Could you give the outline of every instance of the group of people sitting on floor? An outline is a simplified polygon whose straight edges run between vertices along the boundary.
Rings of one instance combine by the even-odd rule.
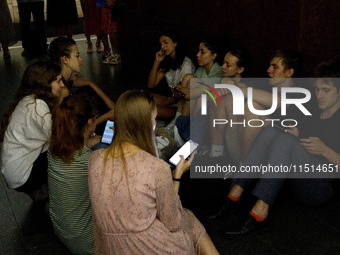
[[[73,254],[219,254],[203,226],[192,213],[182,207],[178,194],[182,175],[187,172],[194,158],[194,154],[188,159],[182,158],[173,171],[168,164],[159,158],[155,136],[156,118],[171,120],[166,129],[179,145],[192,138],[202,144],[207,142],[201,134],[209,120],[200,114],[202,89],[196,89],[204,83],[209,86],[219,83],[233,84],[239,88],[248,100],[248,84],[244,77],[249,68],[249,57],[243,50],[231,50],[226,53],[221,67],[216,60],[219,52],[213,41],[201,40],[197,56],[198,70],[181,49],[180,41],[172,31],[166,31],[160,37],[161,49],[157,52],[147,83],[151,92],[132,90],[123,93],[115,103],[93,82],[79,78],[81,58],[74,40],[61,37],[51,42],[49,49],[51,61],[37,61],[26,68],[14,100],[2,117],[0,136],[1,146],[1,171],[9,188],[28,194],[36,202],[45,202],[49,199],[49,211],[55,233]],[[223,157],[232,150],[236,154],[231,157],[237,165],[283,164],[309,165],[332,164],[338,168],[340,160],[340,141],[337,135],[337,126],[340,122],[340,83],[336,78],[340,77],[340,63],[328,61],[321,64],[316,68],[313,84],[318,106],[312,117],[296,127],[284,127],[286,133],[275,127],[243,128],[218,127],[218,131],[211,130],[209,158]],[[273,204],[287,176],[276,178],[256,177],[250,178],[235,175],[222,207],[207,216],[207,223],[221,220],[237,210],[242,193],[252,188],[252,193],[257,199],[252,209],[241,220],[222,229],[223,236],[241,235],[260,228],[265,225],[269,210]],[[295,51],[279,50],[271,56],[268,72],[270,85],[277,88],[279,101],[282,89],[294,86],[293,78],[301,72],[300,57]],[[299,199],[310,204],[319,205],[329,200],[335,192],[334,178],[319,178],[315,179],[289,179],[293,191]],[[215,118],[233,119],[233,96],[230,90],[219,88],[218,92],[224,107],[217,108],[207,107]],[[112,144],[96,151],[101,137],[94,133],[98,124],[114,119],[114,135]],[[258,88],[251,95],[254,107],[258,109],[267,109],[272,107],[272,93]],[[243,118],[248,119],[254,116],[245,101],[245,112]],[[190,116],[195,124],[195,128],[190,130]],[[165,91],[165,83],[171,90]],[[297,109],[289,106],[289,112]]]

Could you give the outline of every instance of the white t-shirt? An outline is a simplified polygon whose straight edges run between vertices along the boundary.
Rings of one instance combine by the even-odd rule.
[[[165,74],[166,79],[169,86],[169,87],[174,88],[180,83],[186,74],[193,74],[195,71],[195,67],[190,58],[186,57],[185,57],[182,64],[178,69],[174,70],[171,69],[167,72]]]
[[[33,164],[40,154],[47,151],[51,134],[52,119],[48,105],[41,99],[34,100],[34,95],[30,95],[25,97],[19,102],[11,116],[10,121],[4,136],[4,140],[1,147],[1,156],[2,162],[1,167],[1,171],[5,178],[8,187],[13,188],[17,188],[23,185],[27,180],[31,172]]]

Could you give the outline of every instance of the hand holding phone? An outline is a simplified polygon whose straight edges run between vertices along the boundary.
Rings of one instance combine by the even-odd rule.
[[[197,149],[198,145],[197,143],[191,140],[189,140],[169,159],[169,162],[175,166],[177,166],[181,159],[180,155],[182,155],[184,159],[186,159]]]

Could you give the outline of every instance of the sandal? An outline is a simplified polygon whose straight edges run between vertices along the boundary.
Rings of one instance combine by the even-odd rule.
[[[109,57],[102,62],[105,64],[112,64],[112,65],[121,63],[121,58],[120,54],[114,54],[113,56]]]
[[[92,54],[93,52],[92,46],[92,42],[88,42],[87,54]]]

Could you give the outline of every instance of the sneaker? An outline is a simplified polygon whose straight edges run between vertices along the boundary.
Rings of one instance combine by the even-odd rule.
[[[102,62],[105,64],[112,64],[112,65],[121,63],[121,61],[120,54],[114,54],[114,55],[107,58]]]

